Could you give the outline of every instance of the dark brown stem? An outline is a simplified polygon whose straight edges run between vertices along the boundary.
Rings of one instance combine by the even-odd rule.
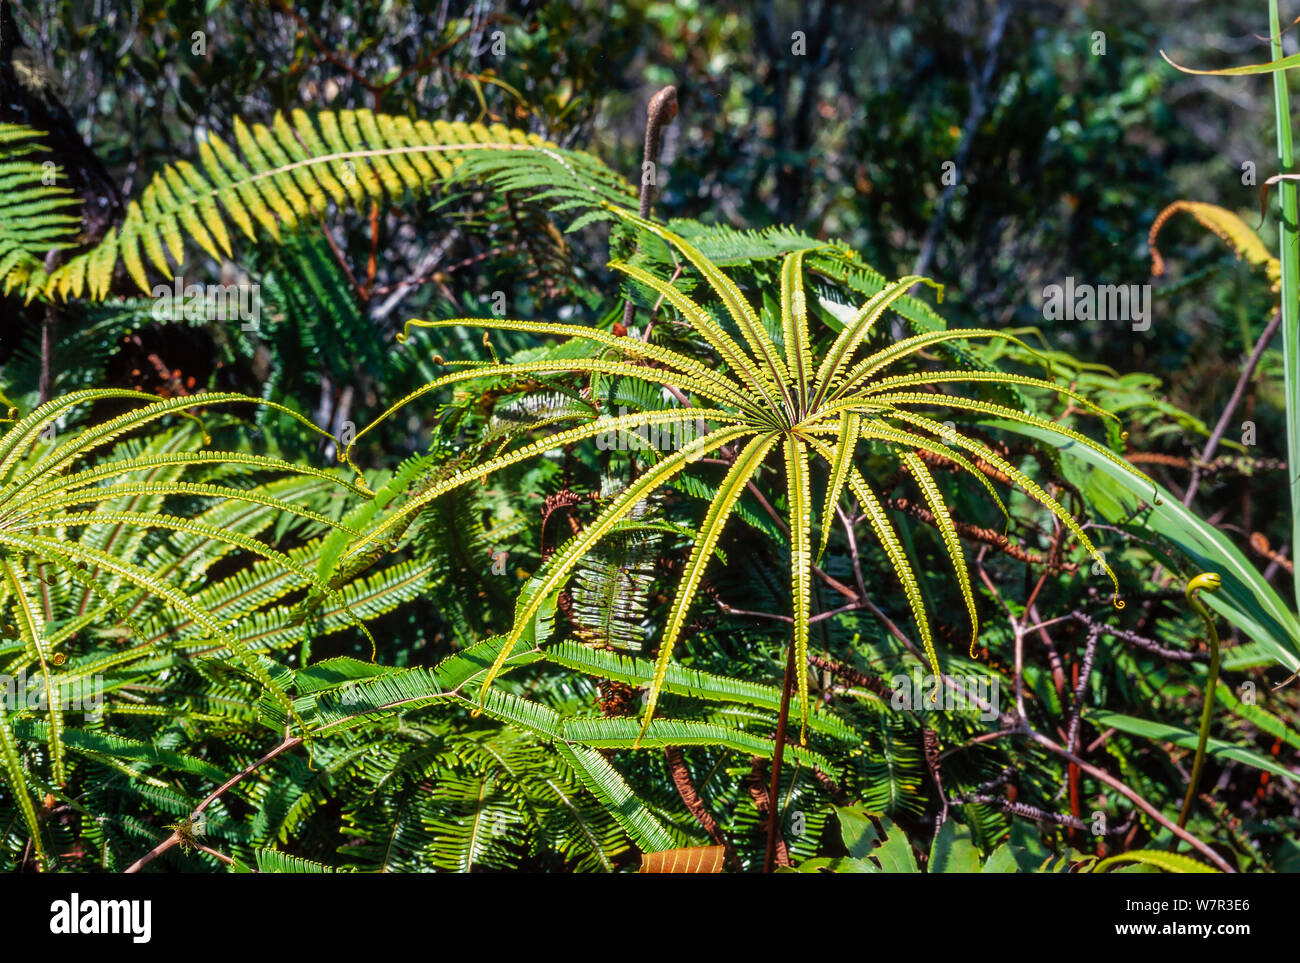
[[[892,691],[889,685],[881,677],[866,674],[850,666],[842,664],[828,658],[814,654],[809,656],[809,661],[812,666],[826,670],[834,676],[848,680],[852,684],[868,690],[884,698],[889,698]]]
[[[657,92],[651,100],[647,109],[647,123],[643,157],[644,163],[657,164],[660,149],[662,129],[676,117],[678,110],[676,87],[669,85]],[[648,217],[653,197],[653,184],[644,183],[644,177],[640,197],[639,216],[644,219]],[[653,180],[657,181],[657,175]]]
[[[1005,813],[1039,822],[1053,823],[1077,830],[1089,830],[1091,825],[1074,816],[1048,812],[1028,804],[1009,800],[1004,797],[985,793],[975,793],[954,801],[963,804],[979,804],[992,806]],[[1131,815],[1124,823],[1114,828],[1106,830],[1102,835],[1121,836],[1129,832],[1134,820]]]
[[[773,872],[779,828],[780,812],[779,802],[780,774],[786,738],[790,698],[794,680],[795,662],[795,648],[793,641],[788,647],[788,651],[772,765],[768,803],[767,845],[764,866],[764,873]]]
[[[648,106],[643,155],[643,163],[657,164],[661,140],[662,129],[675,118],[678,108],[676,88],[670,85],[663,88],[654,95]],[[639,216],[644,219],[648,217],[653,199],[654,185],[647,182],[643,174],[639,205]],[[629,298],[626,304],[622,323],[624,328],[630,328],[635,311],[634,302]],[[657,181],[657,172],[653,179]]]
[[[46,305],[43,313],[41,325],[41,356],[38,387],[38,404],[43,404],[52,398],[53,379],[52,364],[54,329],[54,312],[51,305]],[[59,262],[59,251],[50,251],[45,258],[46,273],[53,273]]]
[[[1194,652],[1169,649],[1162,646],[1157,642],[1132,631],[1101,623],[1080,610],[1075,610],[1070,613],[1070,617],[1087,627],[1090,631],[1095,629],[1104,634],[1129,643],[1169,661],[1184,662],[1201,661],[1203,657]]]
[[[52,307],[46,306],[43,315],[41,327],[41,357],[39,377],[39,404],[43,404],[51,399],[52,387],[52,371],[53,327],[54,319]]]

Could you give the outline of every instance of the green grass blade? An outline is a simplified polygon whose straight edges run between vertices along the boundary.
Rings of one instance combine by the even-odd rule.
[[[1279,225],[1282,291],[1281,296],[1287,440],[1287,465],[1291,475],[1290,484],[1293,553],[1300,544],[1300,451],[1300,349],[1300,234],[1297,230],[1297,188],[1295,182],[1284,180],[1278,184],[1282,216]],[[1279,162],[1279,173],[1293,173],[1293,143],[1289,110],[1288,74],[1285,70],[1273,74]],[[1274,60],[1281,59],[1282,47],[1277,0],[1270,0],[1271,51]],[[1293,574],[1294,605],[1300,608],[1300,567],[1295,567]]]

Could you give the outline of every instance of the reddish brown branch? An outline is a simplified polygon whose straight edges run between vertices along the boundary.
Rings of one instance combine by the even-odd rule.
[[[284,752],[302,743],[302,737],[287,737],[284,742],[250,765],[213,791],[190,813],[187,822],[191,824],[218,798],[249,775]],[[169,836],[125,870],[124,873],[136,873],[160,855],[182,842],[182,833],[174,831]],[[203,847],[197,847],[221,858],[220,854]]]
[[[1050,558],[1028,550],[1012,542],[1005,536],[993,530],[963,522],[954,518],[952,522],[959,535],[969,541],[987,545],[1017,560],[1034,565],[1047,565],[1050,571],[1074,574],[1078,568],[1078,564],[1063,561],[1056,557]],[[886,501],[891,507],[903,512],[924,523],[936,527],[935,516],[929,509],[906,498],[891,498]]]
[[[1294,571],[1293,562],[1271,548],[1268,538],[1262,533],[1256,532],[1251,534],[1249,541],[1251,548],[1258,554],[1290,573]]]
[[[669,747],[664,750],[673,782],[684,804],[714,843],[724,848],[728,865],[734,870],[739,870],[740,864],[735,849],[707,808],[695,788],[682,752],[679,747]]]
[[[753,757],[751,771],[746,781],[748,791],[761,819],[767,819],[770,814],[769,797],[768,790],[764,785],[766,773],[766,761],[761,757]],[[775,861],[778,866],[790,866],[787,846],[779,834],[775,838]]]
[[[821,656],[813,654],[809,656],[809,664],[829,672],[833,675],[847,680],[854,685],[868,690],[884,698],[888,698],[891,694],[891,689],[883,679],[878,676],[869,675],[854,668]]]

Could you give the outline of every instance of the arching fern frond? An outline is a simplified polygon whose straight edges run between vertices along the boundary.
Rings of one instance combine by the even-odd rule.
[[[456,179],[479,178],[503,190],[522,191],[557,210],[590,209],[573,227],[607,215],[600,205],[630,206],[636,201],[626,182],[591,155],[565,150],[536,136],[495,124],[415,120],[363,110],[309,114],[301,110],[277,114],[269,126],[233,120],[233,146],[211,132],[199,142],[199,165],[184,161],[165,166],[128,207],[122,223],[93,248],[47,273],[42,262],[47,250],[68,246],[66,215],[59,212],[72,200],[57,188],[37,187],[43,167],[26,157],[34,132],[7,124],[0,133],[0,175],[18,191],[8,199],[14,215],[27,211],[26,225],[0,234],[0,275],[8,291],[21,286],[31,298],[104,298],[119,262],[140,290],[150,292],[149,267],[168,279],[184,261],[187,239],[217,260],[233,255],[232,234],[241,233],[253,241],[262,233],[275,240],[331,207],[360,209],[372,202],[393,202]]]

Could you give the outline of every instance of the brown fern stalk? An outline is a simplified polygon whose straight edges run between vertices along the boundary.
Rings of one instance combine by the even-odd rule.
[[[1077,563],[1064,561],[1057,555],[1047,557],[1024,548],[1012,542],[1005,536],[991,529],[974,525],[954,518],[951,523],[959,535],[969,541],[987,545],[1019,561],[1034,565],[1047,565],[1051,572],[1059,571],[1072,574],[1078,570]],[[919,504],[906,498],[891,498],[886,501],[891,507],[907,514],[928,525],[936,526],[935,514]]]
[[[777,850],[780,806],[779,802],[780,774],[787,731],[788,716],[795,671],[795,646],[791,644],[788,649],[774,751],[768,800],[767,845],[763,872],[773,873]]]
[[[678,109],[676,87],[669,85],[657,92],[649,102],[643,152],[644,163],[657,164],[663,128],[676,117]],[[642,177],[638,215],[642,218],[648,217],[653,199],[653,186]],[[630,328],[635,312],[634,303],[630,297],[626,303],[622,323],[623,333]]]
[[[749,793],[757,811],[761,817],[766,817],[771,810],[770,799],[767,789],[763,785],[765,769],[765,761],[762,757],[756,756],[751,759],[751,771],[746,780]],[[774,856],[776,865],[783,866],[789,866],[788,852],[784,840],[777,835]]]
[[[738,869],[740,864],[733,845],[725,835],[699,795],[694,785],[682,751],[679,747],[666,747],[665,755],[673,782],[684,804],[715,844],[724,847],[726,863],[733,869]]]

